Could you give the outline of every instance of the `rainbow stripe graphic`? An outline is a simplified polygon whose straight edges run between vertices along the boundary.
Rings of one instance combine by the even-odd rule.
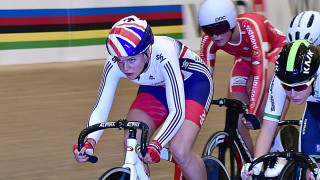
[[[182,5],[165,5],[161,6],[146,6],[124,7],[87,8],[77,9],[48,9],[0,10],[0,50],[19,49],[41,48],[82,46],[95,45],[100,45],[105,44],[107,36],[113,24],[122,18],[133,14],[140,18],[148,21],[155,35],[164,35],[179,39],[183,39],[183,26]]]

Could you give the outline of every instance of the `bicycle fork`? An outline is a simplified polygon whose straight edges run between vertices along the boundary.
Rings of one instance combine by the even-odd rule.
[[[143,160],[140,160],[137,153],[135,149],[137,145],[137,141],[135,135],[135,133],[132,133],[130,129],[129,132],[129,136],[127,140],[127,146],[126,151],[125,164],[123,165],[123,169],[124,168],[130,169],[130,180],[137,180],[138,178],[141,180],[150,180],[149,173],[147,169],[145,167],[142,161]],[[132,131],[136,131],[134,128]]]

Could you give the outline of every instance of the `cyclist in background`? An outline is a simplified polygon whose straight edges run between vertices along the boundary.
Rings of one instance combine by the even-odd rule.
[[[293,18],[288,25],[286,33],[286,37],[288,42],[300,39],[305,39],[312,43],[319,48],[320,40],[320,15],[318,12],[314,11],[305,11],[300,13]],[[284,166],[287,162],[284,158],[278,158],[277,157],[276,162],[271,162],[268,167],[268,168],[265,173],[265,175],[269,177],[273,177],[279,175],[279,174]],[[282,151],[285,149],[284,148],[280,142],[280,140],[276,141],[275,140],[270,151],[271,152]],[[281,133],[277,133],[276,139],[280,139]],[[287,134],[282,134],[285,135]]]
[[[97,100],[87,124],[88,126],[107,121],[119,79],[123,77],[131,81],[140,85],[137,96],[131,106],[127,116],[127,121],[141,121],[146,123],[149,127],[148,141],[156,130],[162,125],[161,128],[147,147],[147,154],[143,160],[146,163],[156,163],[160,161],[160,150],[169,142],[169,149],[184,175],[188,179],[206,179],[206,172],[204,164],[201,158],[193,152],[193,148],[195,141],[211,105],[211,101],[213,96],[213,82],[208,68],[199,56],[187,47],[177,40],[164,36],[154,36],[150,27],[145,20],[141,20],[135,16],[129,16],[118,21],[111,29],[107,40],[107,49],[110,55],[105,64]],[[92,154],[97,142],[104,131],[99,131],[88,135],[87,141],[79,153],[77,149],[77,145],[74,146],[74,153],[75,157],[78,162],[86,162],[88,158],[85,154]],[[141,131],[138,131],[137,140],[141,137]],[[128,135],[127,131],[124,138],[126,143]]]
[[[235,56],[234,63],[231,73],[230,83],[228,89],[228,98],[240,100],[249,106],[248,116],[244,118],[240,118],[238,124],[239,130],[251,152],[253,151],[253,144],[247,126],[251,129],[255,129],[259,127],[260,123],[257,117],[261,120],[263,119],[263,113],[271,80],[274,74],[274,70],[276,58],[283,45],[287,42],[284,35],[270,24],[268,20],[263,15],[256,13],[247,13],[237,15],[235,4],[230,0],[205,0],[201,5],[199,11],[199,19],[200,25],[204,33],[201,43],[201,56],[210,66],[210,70],[213,75],[216,53],[220,49],[230,54]],[[285,106],[284,113],[287,110],[289,103]]]
[[[303,115],[300,131],[300,136],[299,151],[315,157],[320,157],[320,131],[319,126],[320,116],[319,112],[320,106],[320,80],[319,75],[320,71],[319,67],[320,61],[319,53],[316,47],[311,43],[304,39],[300,39],[286,44],[281,51],[276,62],[276,73],[272,80],[269,92],[268,100],[266,105],[263,125],[257,139],[256,144],[254,157],[257,158],[268,153],[274,136],[276,132],[285,101],[287,95],[296,105],[306,102],[305,111]],[[259,174],[261,170],[262,162],[254,167],[252,171],[249,172],[244,168],[250,165],[243,166],[242,179],[249,179],[249,176],[253,174]],[[311,176],[313,180],[315,178]]]

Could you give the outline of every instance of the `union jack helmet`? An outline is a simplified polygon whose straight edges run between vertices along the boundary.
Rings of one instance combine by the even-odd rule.
[[[122,19],[114,24],[109,33],[108,38],[106,43],[107,49],[110,55],[119,57],[126,56],[134,56],[142,53],[148,49],[154,42],[154,37],[150,25],[147,24],[147,21],[139,19],[137,16],[132,15]]]

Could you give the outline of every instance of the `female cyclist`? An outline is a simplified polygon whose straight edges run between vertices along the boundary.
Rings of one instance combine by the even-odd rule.
[[[111,106],[119,79],[123,77],[135,83],[140,84],[137,97],[132,104],[127,115],[127,121],[141,121],[147,123],[149,127],[149,140],[157,128],[162,127],[148,146],[147,154],[143,160],[147,163],[155,163],[160,161],[160,150],[168,143],[172,155],[187,179],[206,179],[206,172],[204,164],[201,158],[193,152],[193,148],[195,141],[207,114],[210,106],[213,95],[213,84],[209,70],[200,57],[177,40],[163,36],[154,36],[150,27],[145,20],[141,20],[135,16],[129,16],[118,21],[111,29],[107,40],[107,49],[110,55],[107,59],[104,69],[97,99],[91,115],[88,121],[88,126],[101,122],[107,121]],[[92,153],[95,146],[102,134],[102,131],[89,134],[86,145],[79,153],[75,147],[74,152],[75,157],[78,162],[84,162],[88,159],[85,154],[85,150],[91,150],[86,154]],[[126,132],[124,139],[128,138],[128,132]],[[140,139],[140,134],[138,134],[136,139]]]
[[[200,25],[204,33],[201,44],[201,56],[210,66],[212,75],[216,56],[216,52],[220,49],[230,54],[235,56],[234,63],[231,74],[230,83],[228,89],[228,98],[237,99],[249,105],[249,112],[247,117],[239,119],[238,126],[240,132],[252,153],[253,145],[249,132],[245,125],[251,129],[259,128],[259,123],[257,116],[261,121],[263,118],[263,112],[271,79],[274,73],[275,62],[279,51],[286,42],[285,36],[271,25],[267,19],[263,15],[256,13],[246,13],[237,15],[235,4],[230,0],[205,0],[201,5],[199,11],[199,19]]]
[[[256,144],[254,157],[257,158],[269,152],[273,137],[277,129],[278,125],[285,101],[287,95],[295,104],[301,104],[307,102],[301,125],[300,136],[299,151],[316,157],[320,157],[320,131],[319,126],[320,116],[319,112],[320,106],[320,78],[318,78],[320,71],[319,67],[320,61],[319,53],[316,47],[311,43],[304,39],[300,39],[286,44],[281,51],[276,62],[276,73],[272,80],[266,105],[263,125],[257,139]],[[258,174],[260,173],[262,164],[258,164],[252,171],[243,170],[242,175],[242,179],[248,179],[253,173]]]
[[[320,40],[320,15],[318,12],[314,11],[305,11],[300,13],[293,18],[288,25],[286,33],[286,37],[288,42],[300,39],[305,39],[312,43],[319,48]],[[272,177],[277,176],[281,171],[284,166],[287,162],[286,160],[282,158],[278,158],[275,163],[268,168],[265,173],[265,176]],[[277,147],[275,148],[271,148],[270,152],[273,152],[277,150],[281,151],[284,149],[280,143],[279,142],[281,141],[274,141],[277,143],[273,143],[273,147]],[[279,133],[277,133],[277,134],[277,139],[281,138]]]

